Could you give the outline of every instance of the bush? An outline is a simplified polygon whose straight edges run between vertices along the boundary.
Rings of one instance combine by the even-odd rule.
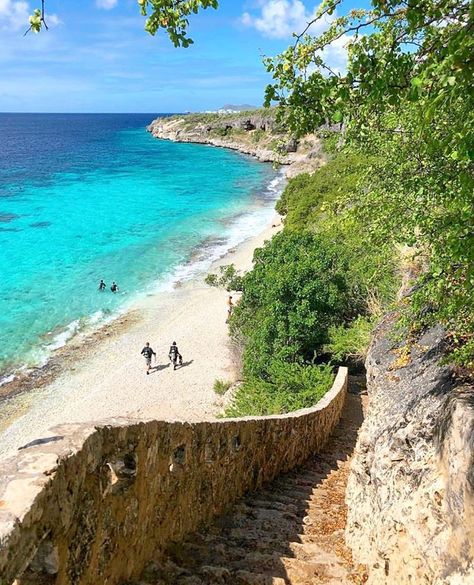
[[[205,283],[214,287],[222,287],[228,290],[238,291],[242,291],[243,287],[243,277],[238,272],[233,264],[219,267],[219,274],[208,274],[205,278]]]
[[[357,155],[341,153],[311,175],[305,173],[292,178],[288,183],[281,197],[276,205],[276,209],[281,215],[286,215],[285,226],[289,229],[300,230],[305,229],[316,230],[321,220],[325,218],[328,209],[331,204],[344,204],[348,197],[357,187],[362,175],[363,169],[368,166],[368,161]]]
[[[261,139],[265,136],[265,131],[261,129],[255,129],[251,134],[252,141],[255,143],[259,143]]]
[[[225,137],[231,134],[232,133],[232,129],[224,127],[216,127],[211,130],[212,134],[218,137]]]
[[[216,379],[214,383],[213,390],[214,388],[215,393],[220,394],[218,395],[223,395],[228,391],[232,384],[232,382],[219,379]]]
[[[226,416],[268,415],[283,413],[313,406],[331,387],[334,380],[334,375],[331,368],[327,365],[319,366],[274,361],[269,367],[270,382],[256,377],[249,377],[236,393],[233,403],[226,411]]]
[[[244,375],[249,376],[267,376],[268,366],[273,360],[300,362],[313,359],[315,355],[328,340],[327,333],[329,326],[341,322],[353,310],[347,303],[345,274],[346,268],[343,257],[333,251],[332,247],[316,234],[287,232],[282,231],[262,248],[255,251],[253,270],[243,277],[243,296],[230,320],[232,336],[244,339]]]
[[[347,294],[359,312],[373,313],[376,307],[380,309],[394,300],[399,281],[397,273],[397,254],[393,244],[373,241],[370,237],[365,223],[354,212],[353,198],[371,162],[357,155],[340,153],[312,175],[302,174],[290,180],[277,205],[277,211],[286,214],[285,230],[296,231],[309,230],[320,234],[325,240],[325,245],[331,245],[335,252],[345,258],[346,268]]]
[[[328,331],[329,337],[329,343],[325,345],[324,351],[332,355],[332,361],[335,363],[345,362],[349,360],[354,360],[361,361],[365,359],[371,336],[374,325],[373,321],[367,317],[359,316],[347,326],[343,325],[331,326]]]

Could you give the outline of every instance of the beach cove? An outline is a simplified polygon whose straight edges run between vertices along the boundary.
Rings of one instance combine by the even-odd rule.
[[[106,318],[69,336],[67,328],[58,347],[52,347],[44,364],[19,375],[1,387],[0,440],[0,457],[6,456],[28,443],[49,436],[51,427],[66,422],[88,422],[113,417],[151,418],[170,420],[203,420],[220,415],[231,396],[221,397],[212,390],[216,379],[235,382],[239,375],[239,352],[232,346],[226,322],[228,292],[204,284],[205,274],[231,263],[242,273],[251,269],[254,251],[283,226],[273,207],[284,186],[286,177],[313,170],[322,164],[320,141],[312,136],[295,146],[289,141],[286,155],[272,147],[276,137],[270,128],[256,143],[251,134],[237,129],[237,137],[208,139],[206,130],[192,118],[175,116],[156,119],[146,128],[132,130],[141,143],[136,155],[148,157],[147,147],[157,155],[164,153],[171,165],[174,155],[183,174],[187,164],[217,160],[218,173],[227,172],[226,180],[234,181],[235,187],[215,184],[230,201],[210,213],[212,220],[204,232],[194,229],[176,234],[171,240],[188,252],[153,275],[142,293],[125,300]],[[155,367],[148,377],[145,372],[145,360],[139,353],[148,340],[157,354]],[[173,372],[168,356],[169,345],[176,340],[183,357],[183,367]],[[262,123],[244,114],[231,116],[237,128]],[[213,184],[213,176],[208,176],[201,184],[185,189],[187,198]],[[226,116],[218,116],[216,131],[229,122]],[[236,160],[238,173],[248,169],[248,176],[238,178],[232,165]],[[120,154],[123,144],[116,145],[116,157]],[[263,163],[273,163],[280,167],[279,171]],[[112,301],[117,296],[104,292]],[[191,161],[181,158],[191,153]],[[180,211],[172,209],[172,218]],[[183,120],[189,127],[182,129]],[[203,211],[198,216],[202,224]]]
[[[239,270],[251,269],[253,252],[277,231],[280,221],[271,210],[284,184],[284,174],[273,171],[268,177],[264,197],[252,198],[238,208],[232,219],[223,222],[220,235],[207,238],[164,278],[157,274],[156,283],[126,302],[106,319],[81,331],[65,331],[57,347],[52,346],[43,366],[21,372],[1,387],[0,442],[0,456],[5,456],[31,441],[47,436],[49,428],[59,423],[88,421],[121,416],[191,420],[213,417],[223,409],[222,399],[213,392],[215,379],[235,380],[237,373],[234,353],[230,347],[225,320],[227,292],[204,285],[205,274],[223,264],[234,263]],[[144,359],[139,354],[146,340],[157,353],[157,367],[149,377],[145,375]],[[184,357],[184,367],[174,372],[167,357],[169,345],[176,340]],[[226,153],[225,149],[210,149],[206,146],[182,145],[207,152]],[[264,169],[269,166],[255,163],[256,167]],[[242,156],[230,153],[231,158]],[[152,140],[152,144],[166,141]]]
[[[167,293],[163,292],[147,299],[125,330],[103,336],[98,346],[82,345],[76,352],[76,360],[50,384],[33,391],[13,397],[19,417],[0,434],[0,457],[6,457],[31,441],[52,436],[50,428],[61,423],[93,421],[111,417],[156,418],[162,420],[201,420],[215,417],[222,409],[222,400],[212,389],[216,378],[232,380],[236,374],[226,323],[227,307],[227,292],[205,285],[201,276],[182,285]],[[212,270],[223,264],[234,263],[237,268],[244,271],[251,268],[254,249],[260,246],[282,226],[272,227],[278,221],[274,218],[269,226],[259,234],[243,243],[213,264]],[[149,341],[157,354],[156,368],[150,376],[145,375],[145,362],[140,353],[145,341]],[[170,342],[177,340],[185,365],[174,372],[167,355]]]
[[[188,278],[196,271],[263,227],[267,209],[278,195],[272,182],[278,175],[270,165],[262,165],[252,158],[221,149],[155,140],[144,130],[153,115],[40,115],[0,114],[0,248],[0,395],[5,393],[5,382],[20,378],[48,362],[53,354],[80,333],[93,330],[121,315],[141,297],[171,288],[174,282]],[[101,277],[107,284],[106,291],[98,294],[97,287]],[[119,284],[118,294],[109,294],[112,280]]]

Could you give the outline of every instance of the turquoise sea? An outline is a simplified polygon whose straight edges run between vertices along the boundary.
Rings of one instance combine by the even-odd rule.
[[[0,114],[0,382],[9,380],[14,370],[44,363],[52,349],[59,347],[77,332],[99,324],[123,308],[139,295],[165,288],[176,279],[189,277],[210,260],[264,226],[277,195],[279,176],[271,167],[234,152],[200,145],[174,143],[154,139],[144,128],[157,114],[123,115],[86,115]],[[106,291],[100,293],[97,286],[102,277],[108,285]],[[120,293],[112,294],[109,287],[115,279]]]

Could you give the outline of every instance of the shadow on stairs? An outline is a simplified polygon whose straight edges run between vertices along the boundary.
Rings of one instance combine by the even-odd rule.
[[[258,491],[247,495],[232,506],[210,526],[188,536],[183,542],[171,544],[158,561],[151,563],[136,585],[311,585],[323,584],[341,585],[366,582],[363,569],[356,570],[352,563],[351,555],[344,542],[346,518],[345,492],[350,462],[363,416],[362,404],[365,392],[364,376],[350,378],[349,393],[340,422],[322,452],[307,461],[304,466],[281,476]]]

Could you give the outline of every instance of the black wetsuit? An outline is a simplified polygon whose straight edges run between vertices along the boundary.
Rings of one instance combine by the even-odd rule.
[[[155,355],[156,355],[152,348],[148,346],[146,346],[142,349],[141,354],[144,355],[147,360],[151,360],[152,356]]]
[[[118,286],[116,284],[112,284],[111,287],[111,291],[114,293],[118,291]]]
[[[101,281],[99,285],[99,290],[101,291],[105,290],[106,286],[105,282]]]
[[[178,362],[178,359],[180,364],[182,363],[182,357],[180,353],[179,352],[177,345],[171,345],[170,348],[169,352],[169,356],[175,367]]]

